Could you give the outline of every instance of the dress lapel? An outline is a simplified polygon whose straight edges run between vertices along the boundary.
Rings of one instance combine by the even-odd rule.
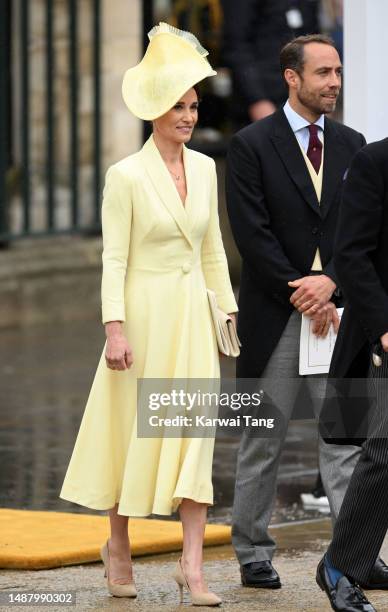
[[[289,175],[306,201],[317,214],[321,215],[320,207],[313,183],[312,184],[311,178],[297,140],[282,109],[274,114],[273,118],[275,126],[274,132],[271,139]]]
[[[192,247],[192,242],[188,220],[188,215],[178,193],[172,178],[157,148],[152,135],[151,135],[142,148],[142,154],[144,161],[146,171],[155,189],[164,205],[174,219],[182,233]],[[192,178],[190,175],[190,163],[187,163],[187,152],[184,147],[184,158],[187,188],[186,208],[189,203],[190,189]]]
[[[321,201],[321,208],[323,219],[328,213],[332,202],[339,185],[342,180],[348,165],[348,158],[349,158],[345,144],[340,134],[336,128],[333,122],[325,118],[324,143],[325,150],[323,170],[323,179]]]

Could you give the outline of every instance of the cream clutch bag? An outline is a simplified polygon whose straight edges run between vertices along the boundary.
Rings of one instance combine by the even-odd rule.
[[[238,337],[235,325],[231,317],[225,313],[218,307],[215,293],[211,290],[207,288],[208,299],[215,332],[219,351],[226,356],[235,357],[239,356],[241,343]]]

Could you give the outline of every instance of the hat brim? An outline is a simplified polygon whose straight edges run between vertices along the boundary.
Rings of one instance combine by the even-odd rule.
[[[127,106],[134,115],[143,120],[153,120],[168,112],[185,93],[196,84],[206,78],[216,74],[206,58],[207,52],[198,50],[196,45],[173,32],[163,31],[152,36],[144,56],[138,65],[127,70],[124,76],[122,86],[122,95]]]
[[[143,120],[154,120],[168,112],[185,93],[195,85],[210,76],[214,76],[218,73],[212,69],[210,65],[206,61],[206,65],[197,71],[197,74],[185,75],[174,75],[175,85],[169,90],[160,92],[160,87],[157,76],[145,74],[141,64],[132,68],[127,70],[124,76],[122,86],[122,93],[124,101],[130,111],[137,117]],[[162,83],[166,83],[165,79],[160,79]]]

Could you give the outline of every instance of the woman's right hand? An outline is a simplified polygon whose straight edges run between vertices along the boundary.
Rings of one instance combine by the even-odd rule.
[[[105,328],[107,340],[105,354],[105,356],[107,367],[113,370],[124,370],[131,367],[133,360],[132,350],[122,330],[120,321],[113,321],[105,324]]]

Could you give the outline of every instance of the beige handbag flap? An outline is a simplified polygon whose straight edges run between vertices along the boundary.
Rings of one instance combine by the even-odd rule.
[[[215,292],[207,288],[208,299],[211,313],[219,351],[227,356],[236,357],[240,354],[240,348],[241,344],[237,334],[236,328],[232,318],[218,307]]]

